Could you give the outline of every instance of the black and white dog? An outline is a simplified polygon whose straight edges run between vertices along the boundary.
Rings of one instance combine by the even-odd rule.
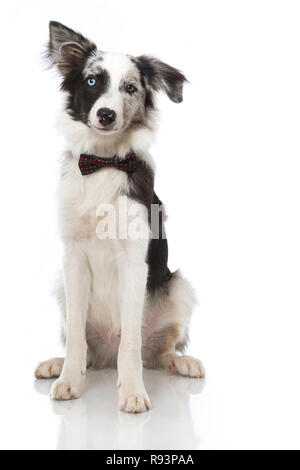
[[[165,368],[185,376],[204,377],[204,368],[199,360],[182,354],[187,343],[188,326],[195,301],[193,289],[178,273],[171,273],[167,265],[167,243],[164,233],[162,204],[154,191],[154,164],[148,151],[155,129],[155,93],[162,89],[174,103],[182,102],[182,89],[186,78],[178,70],[154,58],[146,56],[135,57],[99,51],[95,44],[76,32],[57,22],[51,22],[48,56],[62,77],[61,89],[66,97],[60,123],[67,141],[68,149],[64,155],[58,192],[60,230],[65,249],[62,284],[57,291],[65,320],[66,358],[53,358],[40,364],[35,373],[36,378],[60,377],[53,385],[52,396],[54,400],[66,400],[79,397],[87,367],[100,368],[118,366],[119,409],[129,412],[142,412],[150,408],[150,401],[144,386],[142,375],[143,366]]]

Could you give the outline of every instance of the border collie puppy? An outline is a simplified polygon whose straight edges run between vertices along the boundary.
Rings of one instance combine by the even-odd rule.
[[[192,287],[178,272],[172,273],[167,267],[168,249],[163,227],[164,219],[162,204],[154,190],[154,164],[148,151],[155,129],[155,93],[163,90],[174,103],[181,103],[185,77],[180,71],[152,57],[144,56],[136,57],[99,51],[95,44],[80,34],[57,22],[50,22],[50,35],[48,55],[52,66],[56,67],[62,77],[61,88],[65,98],[60,124],[67,141],[67,150],[63,157],[58,193],[60,230],[65,250],[63,265],[63,280],[58,289],[58,299],[64,316],[66,352],[65,358],[55,358],[39,364],[35,373],[36,378],[59,377],[53,385],[51,395],[54,400],[67,400],[79,397],[87,368],[118,367],[119,406],[121,410],[134,413],[143,412],[150,408],[150,401],[143,383],[143,366],[163,368],[190,377],[204,377],[204,368],[199,360],[183,354],[188,340],[188,327],[195,300]]]

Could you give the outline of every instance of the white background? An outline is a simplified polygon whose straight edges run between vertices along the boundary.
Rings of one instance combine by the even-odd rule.
[[[190,1],[164,0],[139,1],[11,0],[0,4],[1,58],[1,168],[0,172],[1,214],[1,311],[0,446],[5,449],[196,448],[202,449],[233,448],[300,448],[299,309],[300,254],[299,181],[300,68],[299,63],[300,27],[300,2],[285,0]],[[146,370],[145,379],[153,404],[151,412],[136,417],[117,412],[116,372],[108,371],[88,373],[85,392],[81,400],[67,403],[51,403],[48,394],[51,382],[35,382],[32,375],[36,362],[62,353],[59,341],[59,315],[51,294],[51,288],[60,265],[61,251],[56,229],[55,196],[59,158],[63,145],[54,126],[60,103],[57,77],[42,68],[40,54],[47,39],[49,20],[58,20],[82,32],[97,42],[102,49],[137,54],[153,54],[184,71],[190,82],[184,93],[184,103],[177,105],[160,96],[161,123],[156,143],[152,149],[157,165],[156,190],[169,209],[168,231],[171,269],[180,267],[196,288],[200,302],[193,319],[189,352],[202,358],[207,370],[206,383]]]

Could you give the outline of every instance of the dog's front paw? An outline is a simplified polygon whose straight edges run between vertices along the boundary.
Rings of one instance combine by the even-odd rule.
[[[128,390],[122,389],[121,385],[119,393],[119,410],[129,413],[141,413],[146,411],[150,409],[151,405],[149,397],[145,389],[140,390],[136,389]]]
[[[52,388],[51,391],[51,398],[54,400],[62,401],[63,400],[70,400],[80,398],[80,386],[74,381],[68,379],[64,379],[60,378],[54,383]]]

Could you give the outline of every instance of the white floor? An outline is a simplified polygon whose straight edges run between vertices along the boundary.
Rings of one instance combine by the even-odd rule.
[[[68,402],[52,402],[48,395],[53,380],[36,380],[32,378],[25,358],[21,359],[25,365],[19,370],[14,367],[9,379],[3,383],[1,406],[1,449],[8,449],[151,449],[263,449],[300,448],[299,429],[300,416],[299,403],[299,373],[293,378],[278,362],[269,371],[254,361],[250,369],[247,359],[243,368],[239,359],[231,363],[226,361],[220,354],[219,369],[212,362],[205,380],[190,379],[169,375],[162,371],[144,371],[144,378],[152,403],[152,411],[139,415],[131,415],[119,412],[117,406],[116,370],[88,371],[84,392],[81,399]],[[229,344],[233,338],[228,338]]]
[[[145,372],[145,382],[152,399],[153,407],[151,412],[138,415],[130,415],[119,412],[117,408],[116,372],[111,370],[100,372],[92,372],[88,374],[86,386],[87,390],[81,400],[68,403],[48,403],[49,407],[59,422],[59,430],[57,434],[57,449],[159,449],[196,448],[202,445],[201,430],[193,417],[193,413],[201,404],[200,396],[204,386],[203,380],[185,380],[179,377],[169,376],[161,372],[149,371]],[[40,401],[45,400],[44,393],[48,394],[50,384],[45,382],[37,381],[34,387]],[[194,409],[193,403],[195,398],[198,399]]]

